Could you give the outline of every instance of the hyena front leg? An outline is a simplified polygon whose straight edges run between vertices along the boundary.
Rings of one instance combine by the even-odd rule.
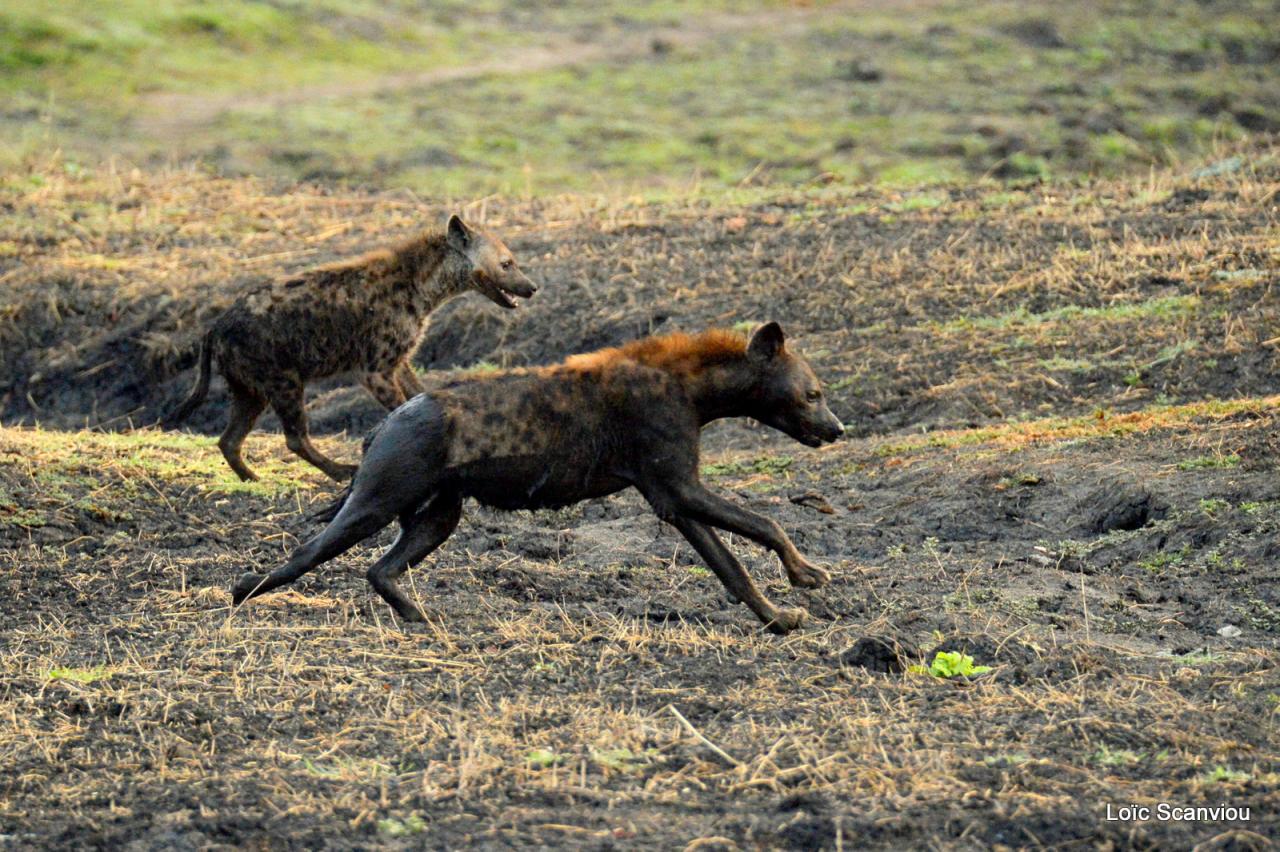
[[[304,387],[301,381],[282,383],[269,393],[269,399],[272,407],[280,419],[289,449],[333,479],[339,481],[350,479],[357,469],[356,465],[338,463],[324,456],[310,441],[304,403]]]
[[[804,610],[796,608],[778,608],[760,591],[741,564],[709,527],[685,517],[675,516],[669,520],[685,537],[721,581],[730,594],[746,604],[772,633],[785,634],[801,626],[804,622],[806,614]]]
[[[678,511],[696,520],[724,530],[745,536],[774,551],[781,560],[791,585],[802,588],[816,588],[829,582],[830,576],[825,570],[811,563],[800,553],[784,530],[774,521],[743,508],[709,490],[698,481],[683,484],[676,489],[675,502]]]
[[[363,384],[380,404],[389,411],[393,410],[403,404],[408,399],[397,380],[397,368],[394,367],[387,371],[366,373],[362,380]]]
[[[414,370],[410,362],[406,360],[397,367],[395,375],[400,388],[407,399],[425,392],[426,389]]]

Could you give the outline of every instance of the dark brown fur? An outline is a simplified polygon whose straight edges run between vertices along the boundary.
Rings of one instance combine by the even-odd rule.
[[[357,373],[368,391],[389,411],[424,389],[409,363],[424,334],[429,314],[442,303],[467,290],[477,290],[505,308],[516,306],[509,294],[530,297],[535,290],[500,240],[453,217],[445,232],[428,232],[393,249],[374,252],[353,260],[322,266],[244,294],[214,322],[203,342],[197,387],[167,422],[174,424],[188,417],[206,396],[213,360],[226,381],[233,401],[229,423],[218,443],[226,460],[242,479],[257,479],[241,458],[241,444],[268,404],[279,415],[289,448],[336,480],[351,476],[356,466],[339,464],[323,456],[309,441],[304,405],[304,388],[308,381],[344,373]]]
[[[346,495],[326,513],[327,528],[295,551],[287,563],[267,577],[247,572],[232,590],[235,603],[290,582],[398,519],[403,530],[396,542],[370,570],[369,581],[404,620],[422,620],[422,613],[400,591],[394,580],[442,543],[458,523],[464,496],[503,509],[558,507],[636,486],[661,518],[678,528],[731,592],[775,632],[786,632],[802,623],[803,610],[778,608],[764,596],[712,530],[713,526],[749,537],[777,553],[793,585],[811,587],[826,582],[826,573],[807,562],[777,523],[743,509],[705,489],[698,476],[700,429],[721,417],[749,416],[814,447],[839,436],[843,427],[826,407],[817,378],[801,356],[785,351],[781,328],[770,322],[751,339],[723,331],[645,339],[622,347],[571,358],[561,365],[465,378],[420,396],[393,412],[371,437],[363,461]]]

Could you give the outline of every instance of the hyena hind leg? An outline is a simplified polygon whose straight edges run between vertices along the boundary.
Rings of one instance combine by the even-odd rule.
[[[442,544],[454,531],[461,517],[462,499],[457,493],[441,493],[433,497],[425,506],[402,519],[402,531],[392,546],[367,572],[367,578],[376,591],[395,611],[400,618],[408,622],[423,622],[425,618],[418,607],[408,599],[395,581]]]
[[[328,458],[317,449],[310,440],[304,405],[304,390],[301,382],[280,388],[270,396],[271,405],[280,419],[288,448],[306,461],[318,468],[332,479],[339,481],[350,479],[357,469],[356,465],[339,463]]]
[[[265,398],[251,390],[239,382],[229,379],[228,384],[232,397],[232,405],[228,424],[219,439],[218,445],[226,461],[242,481],[254,481],[259,478],[245,463],[242,456],[242,445],[267,405]]]
[[[406,394],[397,380],[396,368],[385,372],[369,372],[363,377],[362,383],[380,404],[389,411],[393,410],[403,404],[407,398]]]
[[[263,576],[250,571],[243,574],[232,589],[232,603],[237,606],[247,600],[293,582],[319,565],[341,554],[359,542],[374,534],[391,522],[395,514],[364,505],[357,501],[356,505],[344,508],[324,530],[294,550],[286,564]]]
[[[414,370],[410,362],[406,360],[396,368],[395,376],[401,390],[407,399],[419,394],[424,393],[426,389]]]

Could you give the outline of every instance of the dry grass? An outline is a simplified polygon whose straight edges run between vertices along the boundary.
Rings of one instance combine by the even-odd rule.
[[[442,312],[427,339],[424,366],[531,362],[630,338],[647,329],[782,319],[827,380],[839,415],[871,436],[813,452],[743,426],[707,431],[707,480],[734,499],[778,519],[836,581],[816,593],[785,589],[774,559],[732,541],[771,596],[808,606],[814,625],[784,640],[765,635],[632,494],[554,512],[502,514],[471,508],[459,532],[410,579],[431,624],[403,631],[361,579],[371,552],[359,547],[290,589],[232,611],[224,589],[244,568],[271,568],[310,531],[301,514],[332,491],[273,436],[254,437],[247,451],[268,476],[251,488],[236,484],[209,437],[126,429],[183,391],[194,330],[248,278],[290,270],[391,240],[443,212],[406,195],[328,191],[190,174],[11,174],[0,196],[1,404],[6,420],[46,424],[0,431],[0,847],[122,846],[545,845],[723,848],[985,848],[1109,843],[1118,848],[1258,848],[1275,839],[1279,808],[1280,604],[1272,578],[1280,519],[1275,367],[1277,155],[1262,142],[1238,150],[1241,168],[1212,178],[1163,171],[1142,182],[942,189],[938,204],[886,190],[762,196],[740,207],[591,198],[476,203],[463,212],[503,232],[546,286],[514,320],[463,300]],[[960,646],[995,671],[961,682],[845,664],[860,639],[885,634],[923,650]],[[1250,823],[1106,824],[1107,802],[1249,805]],[[312,407],[316,420],[353,433],[368,414],[349,392],[330,390]],[[1135,525],[1097,525],[1119,509],[1141,511]],[[334,455],[355,457],[356,440],[328,438]],[[121,432],[50,430],[89,424]]]

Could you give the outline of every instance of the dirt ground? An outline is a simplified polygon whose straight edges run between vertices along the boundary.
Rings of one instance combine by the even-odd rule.
[[[123,175],[99,183],[58,180],[3,196],[4,333],[0,349],[0,733],[0,848],[501,848],[1267,848],[1280,838],[1280,645],[1277,315],[1276,151],[1265,144],[1226,153],[1210,174],[1160,173],[1136,182],[846,194],[729,209],[544,202],[467,210],[504,234],[544,287],[522,310],[503,316],[469,296],[440,311],[419,358],[423,370],[534,363],[653,331],[779,319],[812,358],[852,436],[816,451],[749,424],[717,424],[705,434],[704,478],[727,496],[777,519],[835,580],[812,593],[788,590],[775,559],[738,540],[732,543],[773,597],[807,607],[812,624],[783,640],[765,633],[633,493],[553,512],[504,514],[469,505],[458,533],[411,577],[431,625],[402,630],[362,578],[376,549],[358,548],[288,590],[231,610],[226,588],[244,568],[270,569],[313,527],[302,516],[334,491],[266,432],[246,446],[265,482],[237,484],[207,436],[220,426],[220,388],[188,434],[139,429],[187,389],[197,329],[246,280],[339,256],[444,214],[392,195],[339,194],[212,178]],[[320,387],[311,414],[333,453],[352,459],[377,410],[356,390]],[[1108,805],[1248,807],[1250,820],[1107,821]],[[962,650],[990,672],[948,679],[909,670],[943,650]]]

